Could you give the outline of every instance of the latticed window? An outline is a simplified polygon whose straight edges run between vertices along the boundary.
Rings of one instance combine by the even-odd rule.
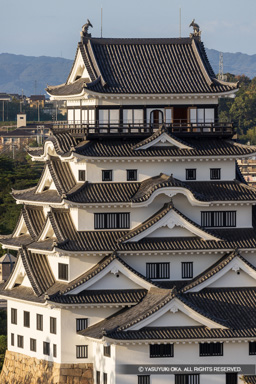
[[[76,347],[76,358],[87,358],[88,356],[88,346],[86,345],[79,345],[77,346]]]
[[[20,335],[17,335],[17,346],[20,348],[24,348],[24,337]]]
[[[178,374],[180,375],[175,375],[175,384],[200,384],[200,378],[199,374]]]
[[[218,342],[216,343],[201,343],[199,344],[200,352],[200,356],[223,356],[223,344]]]
[[[147,278],[154,279],[169,279],[170,275],[170,263],[166,262],[168,263],[146,263],[146,274]]]
[[[112,170],[103,170],[102,173],[102,181],[112,181]]]
[[[182,278],[192,278],[193,276],[193,262],[183,262],[181,263],[182,269]]]
[[[202,211],[201,214],[201,225],[205,227],[235,227],[236,225],[236,211]]]
[[[94,228],[97,229],[129,229],[130,227],[130,213],[95,213],[94,216]]]
[[[196,180],[196,169],[186,169],[186,180]]]
[[[56,325],[57,321],[56,318],[52,317],[50,317],[50,333],[55,334],[57,333],[57,323]]]
[[[104,356],[109,357],[111,356],[111,346],[110,345],[108,346],[104,346],[103,348],[103,352]]]
[[[221,177],[221,169],[219,168],[211,168],[210,171],[210,179],[213,180],[219,180]]]
[[[87,328],[88,326],[88,318],[79,318],[77,319],[76,320],[76,332],[78,332]]]
[[[36,317],[36,324],[37,322],[36,327],[36,329],[42,331],[43,331],[43,315],[39,314],[37,314]]]
[[[68,280],[68,264],[60,263],[58,263],[58,278],[61,280]]]
[[[150,375],[139,375],[138,378],[138,384],[150,384]]]
[[[226,384],[237,384],[238,377],[237,373],[227,373],[226,376]]]
[[[17,324],[17,309],[13,308],[11,308],[11,323],[13,324]]]
[[[78,173],[78,180],[81,181],[85,181],[85,170],[79,170]]]
[[[153,344],[155,345],[150,345],[150,358],[167,357],[173,357],[174,355],[174,348],[173,344]]]
[[[137,170],[135,169],[129,169],[131,170],[127,170],[127,181],[136,181],[137,179]]]

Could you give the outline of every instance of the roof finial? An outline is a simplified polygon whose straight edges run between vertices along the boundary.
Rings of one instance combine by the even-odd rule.
[[[91,37],[91,33],[90,35],[88,32],[89,27],[93,28],[93,26],[90,21],[91,20],[87,19],[87,23],[82,26],[81,37],[83,38],[81,39]]]
[[[195,23],[195,19],[193,19],[190,25],[189,26],[189,27],[193,27],[193,33],[190,34],[190,38],[196,37],[200,39],[198,40],[201,40],[201,33],[199,25]]]

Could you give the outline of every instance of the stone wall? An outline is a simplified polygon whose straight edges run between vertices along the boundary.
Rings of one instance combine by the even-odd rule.
[[[22,354],[6,351],[6,353],[3,368],[0,377],[0,384],[57,384],[59,383],[63,384],[93,384],[93,364],[60,364],[34,358]]]

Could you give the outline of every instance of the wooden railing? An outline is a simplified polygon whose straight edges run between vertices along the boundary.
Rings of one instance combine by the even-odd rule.
[[[54,122],[51,129],[56,133],[61,132],[67,132],[76,137],[98,137],[111,135],[112,136],[149,136],[156,132],[161,127],[166,127],[170,133],[180,136],[191,134],[193,136],[203,135],[214,136],[232,136],[234,133],[233,124],[228,122],[221,122],[217,121],[213,122],[205,122],[191,123],[180,120],[178,120],[171,123],[161,123],[157,124],[147,123],[116,124],[102,123],[83,123],[79,122],[71,123],[67,121]]]

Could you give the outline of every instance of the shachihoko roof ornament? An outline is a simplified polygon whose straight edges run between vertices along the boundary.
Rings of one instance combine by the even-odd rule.
[[[199,25],[196,22],[195,24],[195,19],[193,19],[189,26],[189,27],[193,27],[193,33],[190,34],[190,38],[198,38],[200,42],[201,40],[201,33]]]

